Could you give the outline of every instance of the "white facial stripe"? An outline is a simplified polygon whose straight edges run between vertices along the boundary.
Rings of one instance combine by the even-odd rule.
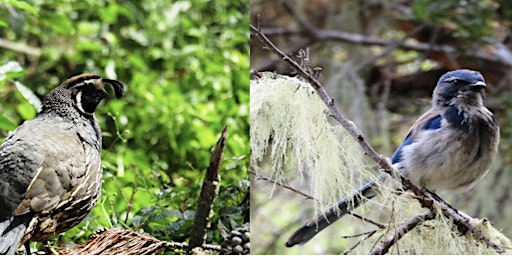
[[[79,91],[76,95],[76,104],[80,111],[83,113],[92,114],[88,112],[87,112],[83,109],[81,101],[82,95],[82,91]]]
[[[80,110],[80,111],[84,112],[84,110],[83,110],[81,101],[82,91],[79,91],[76,95],[75,97],[77,106]]]
[[[86,84],[93,84],[98,88],[99,85],[101,85],[101,83],[98,83],[99,79],[87,79],[89,80],[85,80],[78,83],[75,83],[71,86],[74,87],[78,87],[82,86]]]

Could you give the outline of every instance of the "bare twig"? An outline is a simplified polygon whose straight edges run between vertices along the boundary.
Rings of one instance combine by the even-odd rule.
[[[377,231],[378,230],[374,230],[369,232],[364,233],[362,234],[366,234],[366,236],[351,247],[342,253],[344,256],[352,251],[364,241],[374,235]]]
[[[128,202],[127,203],[127,208],[124,222],[126,225],[128,220],[129,214],[133,206],[133,203],[134,197],[137,191],[137,187],[134,181],[134,184],[132,188],[132,193],[130,198]],[[134,180],[138,180],[139,173],[137,168],[134,176]]]
[[[311,196],[288,185],[270,178],[257,173],[256,172],[251,170],[250,173],[251,174],[256,176],[258,180],[264,180],[282,187],[292,191],[305,197],[307,198],[305,199],[313,199],[315,198]]]
[[[381,229],[383,229],[387,227],[387,225],[383,224],[377,222],[362,216],[354,213],[353,212],[349,212],[348,214],[353,216],[365,222],[367,222],[376,226]]]
[[[264,62],[259,66],[255,68],[254,69],[258,71],[262,71],[269,70],[278,62],[282,59],[279,58],[274,58]],[[293,47],[285,51],[286,55],[290,55],[297,52],[298,51],[307,47],[310,47],[314,42],[310,40],[306,42]]]
[[[310,83],[329,110],[333,118],[345,128],[348,132],[360,145],[366,154],[376,162],[383,172],[389,173],[392,177],[399,177],[401,183],[404,189],[412,191],[417,196],[415,197],[422,206],[432,211],[434,210],[434,199],[432,194],[416,185],[406,178],[401,176],[386,160],[383,156],[377,153],[365,139],[362,134],[355,125],[343,116],[338,109],[333,100],[326,92],[321,84],[312,73],[309,73],[295,61],[286,55],[277,47],[262,33],[260,29],[255,27],[251,23],[250,27],[252,34],[262,43],[263,47],[275,53],[294,68],[305,79]],[[451,217],[458,223],[465,226],[472,231],[486,244],[500,254],[505,253],[503,249],[485,236],[479,228],[473,225],[465,218],[458,213],[451,207],[450,207],[443,201],[439,201],[443,215]]]
[[[377,255],[375,254],[381,255],[387,253],[391,247],[407,233],[418,225],[426,220],[434,219],[435,215],[431,210],[429,210],[417,216],[405,223],[395,230],[394,234],[389,237],[381,243],[370,252],[371,255]]]
[[[362,134],[355,125],[343,116],[334,103],[334,100],[327,94],[322,85],[313,75],[304,70],[301,66],[286,55],[279,49],[259,30],[251,24],[250,27],[251,31],[262,43],[265,47],[279,56],[285,61],[289,63],[292,67],[296,69],[298,73],[308,81],[317,92],[318,95],[327,106],[330,111],[332,117],[344,127],[356,140],[361,146],[367,155],[373,159],[384,171],[390,174],[393,174],[393,169],[389,164],[386,159],[375,151],[364,138]],[[410,185],[415,186],[410,182],[409,180]],[[418,190],[422,190],[419,187]]]
[[[353,235],[347,236],[341,236],[341,238],[347,239],[352,238],[356,238],[361,236],[365,236],[372,235],[379,230],[372,230],[370,231],[369,231]]]

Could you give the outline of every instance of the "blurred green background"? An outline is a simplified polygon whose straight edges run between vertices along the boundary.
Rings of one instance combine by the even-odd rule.
[[[108,78],[120,80],[127,85],[125,96],[119,100],[112,96],[101,104],[96,113],[103,131],[103,149],[102,154],[104,173],[102,194],[90,216],[78,226],[65,233],[59,240],[58,246],[85,241],[91,233],[100,227],[132,229],[144,223],[143,230],[159,239],[169,241],[186,241],[191,227],[205,170],[209,163],[210,152],[224,126],[228,125],[228,134],[221,172],[221,187],[207,239],[208,243],[221,243],[226,232],[248,221],[248,204],[249,176],[247,171],[249,150],[249,29],[249,1],[210,1],[196,0],[174,1],[126,1],[104,0],[71,1],[67,0],[33,1],[1,0],[0,5],[0,141],[25,120],[32,119],[37,113],[30,97],[41,98],[52,89],[71,76],[86,72],[96,73]]]

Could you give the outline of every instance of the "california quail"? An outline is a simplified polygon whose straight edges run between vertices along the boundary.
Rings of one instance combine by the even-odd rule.
[[[94,206],[101,189],[102,168],[100,154],[102,140],[100,127],[94,113],[100,101],[108,96],[103,83],[112,84],[117,99],[122,96],[124,88],[122,82],[103,78],[94,74],[82,74],[69,79],[46,95],[41,112],[33,119],[22,124],[8,137],[0,147],[0,254],[13,254],[19,245],[24,244],[28,247],[29,241],[43,241],[58,233],[64,232],[81,222]]]

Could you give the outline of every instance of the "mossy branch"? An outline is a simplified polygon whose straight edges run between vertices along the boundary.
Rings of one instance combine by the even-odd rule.
[[[378,246],[373,249],[370,253],[370,255],[381,255],[387,253],[391,247],[393,245],[402,237],[408,232],[414,228],[419,224],[427,220],[432,220],[435,216],[432,211],[428,210],[428,211],[414,217],[402,225],[396,230],[395,230],[394,234],[390,236],[386,239]]]

